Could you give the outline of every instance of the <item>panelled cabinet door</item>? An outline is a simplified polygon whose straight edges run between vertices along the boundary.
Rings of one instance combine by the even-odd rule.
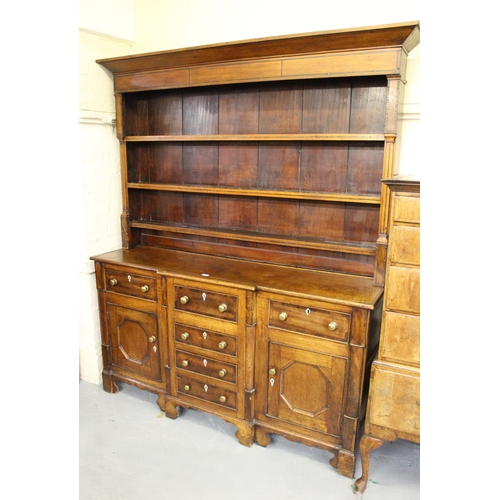
[[[269,343],[269,367],[267,389],[268,401],[267,415],[272,417],[327,434],[338,436],[340,432],[340,424],[344,383],[346,368],[346,359],[326,354],[310,351],[294,346]]]
[[[158,324],[156,315],[127,308],[108,303],[108,313],[109,329],[112,340],[113,365],[156,380],[161,379],[158,337]]]

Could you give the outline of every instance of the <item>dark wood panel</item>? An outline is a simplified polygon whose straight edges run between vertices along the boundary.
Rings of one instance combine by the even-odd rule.
[[[363,143],[351,143],[349,147],[349,152],[347,180],[347,191],[354,194],[376,195],[380,195],[381,191],[381,182],[383,171],[384,151],[383,144]]]
[[[183,147],[181,143],[172,143],[168,144],[160,143],[152,143],[149,145],[150,151],[150,157],[151,165],[149,182],[156,183],[182,183],[183,179]],[[130,143],[127,148],[130,148]]]
[[[217,88],[208,87],[206,88],[185,90],[183,98],[183,134],[218,134],[218,119],[219,107],[218,92]]]
[[[248,231],[256,231],[257,227],[257,199],[253,198],[245,198],[227,197],[219,196],[219,228]]]
[[[193,184],[216,185],[219,183],[218,153],[218,144],[204,143],[186,143],[183,147],[183,183],[188,184]]]
[[[299,204],[295,201],[291,200],[277,200],[259,199],[258,206],[258,230],[263,233],[280,234],[291,236],[297,236],[298,232]]]
[[[219,202],[218,197],[214,197],[209,195],[197,194],[185,194],[184,197],[185,223],[189,225],[212,227],[217,227],[218,223],[219,207]]]
[[[347,192],[347,174],[348,144],[343,142],[334,144],[321,142],[317,143],[313,143],[309,142],[302,145],[300,168],[300,185],[302,190],[309,191],[340,193]]]
[[[351,81],[347,79],[321,79],[321,80],[304,83],[303,100],[303,106],[302,133],[349,133],[350,102],[351,98]]]
[[[159,91],[150,95],[148,111],[149,123],[149,134],[154,135],[182,134],[182,118],[183,114],[182,93],[175,91]]]
[[[224,186],[252,188],[258,186],[258,158],[259,152],[258,143],[244,143],[237,142],[233,143],[219,143],[219,185]]]
[[[292,143],[271,142],[260,144],[259,149],[258,187],[264,189],[283,189],[298,190],[299,186],[299,171],[300,143]]]
[[[276,83],[261,85],[259,119],[259,133],[299,133],[301,130],[302,106],[302,83],[291,82],[286,84]]]
[[[259,87],[256,85],[242,85],[240,86],[232,86],[228,88],[221,89],[219,99],[219,134],[250,134],[259,132],[259,102],[260,98]]]
[[[345,230],[345,241],[352,242],[368,242],[375,243],[378,237],[378,231],[379,211],[378,207],[359,205],[355,204],[351,205],[346,205]]]
[[[344,237],[344,232],[345,204],[339,203],[317,202],[300,202],[299,227],[299,235],[305,237],[311,237],[328,240],[337,241],[343,241]]]
[[[384,77],[371,77],[373,78],[353,79],[351,104],[350,133],[383,133],[386,119],[387,93],[387,79]]]

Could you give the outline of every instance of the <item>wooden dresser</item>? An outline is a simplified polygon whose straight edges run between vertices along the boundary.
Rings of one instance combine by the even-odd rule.
[[[392,177],[398,129],[398,106],[403,96],[407,53],[419,43],[419,23],[412,23],[297,35],[167,51],[97,61],[113,74],[117,109],[117,136],[120,143],[123,204],[121,221],[123,248],[94,257],[101,318],[104,389],[116,393],[119,380],[157,393],[159,407],[171,418],[177,418],[185,407],[216,414],[236,426],[239,443],[269,445],[273,433],[333,452],[330,464],[347,477],[353,477],[357,442],[366,406],[369,370],[379,339],[387,246],[389,191],[380,179]]]
[[[370,454],[372,450],[380,447],[386,441],[394,441],[399,438],[420,443],[420,184],[418,180],[401,176],[385,181],[391,191],[388,257],[382,325],[378,355],[372,366],[368,405],[364,433],[360,444],[362,464],[362,475],[355,483],[357,491],[364,491],[368,481]]]

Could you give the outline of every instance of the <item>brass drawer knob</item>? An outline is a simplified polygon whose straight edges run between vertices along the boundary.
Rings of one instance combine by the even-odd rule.
[[[182,296],[180,299],[180,303],[183,304],[187,304],[189,301],[189,297],[187,296]]]
[[[109,280],[109,284],[112,286],[116,286],[118,283],[117,279],[113,278]]]
[[[224,341],[220,341],[222,342],[219,342],[218,347],[221,349],[225,349],[227,345],[228,344]]]
[[[186,340],[188,339],[190,335],[188,334],[190,333],[185,332],[183,334],[182,332],[181,339],[185,341]]]
[[[281,312],[278,317],[281,321],[285,321],[286,320],[288,316],[286,312]]]
[[[225,403],[227,399],[226,398],[225,396],[220,396],[220,399],[219,397],[220,402]]]
[[[328,326],[328,328],[330,331],[334,331],[338,328],[338,324],[335,322],[330,322]]]
[[[187,367],[189,365],[189,361],[187,360],[183,360],[181,364],[182,364],[183,367]]]
[[[143,285],[142,287],[141,285],[141,291],[145,293],[149,290],[149,287],[147,285]]]
[[[185,386],[184,384],[184,389],[185,391],[189,391],[190,389],[190,385],[186,384]]]
[[[276,369],[272,368],[269,370],[269,374],[272,376],[276,375],[277,371],[276,373]]]
[[[218,373],[221,378],[223,378],[227,373],[226,369],[221,369]]]
[[[149,340],[150,343],[154,343],[156,341],[156,337],[154,336],[150,336],[148,340]]]
[[[223,303],[224,304],[219,305],[218,308],[221,313],[226,312],[228,308],[227,309],[227,305]]]

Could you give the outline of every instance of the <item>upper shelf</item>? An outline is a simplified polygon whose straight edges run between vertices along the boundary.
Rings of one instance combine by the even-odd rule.
[[[256,81],[343,76],[378,75],[392,75],[404,78],[406,67],[406,55],[420,42],[420,27],[418,21],[344,30],[326,31],[233,42],[96,60],[115,75],[115,89],[117,93],[156,89]]]
[[[243,142],[252,141],[360,141],[364,142],[373,141],[385,141],[385,134],[299,134],[217,134],[195,135],[184,135],[180,134],[170,135],[138,136],[126,136],[124,141],[131,142],[165,142],[218,141],[222,142],[227,141],[239,141]]]

